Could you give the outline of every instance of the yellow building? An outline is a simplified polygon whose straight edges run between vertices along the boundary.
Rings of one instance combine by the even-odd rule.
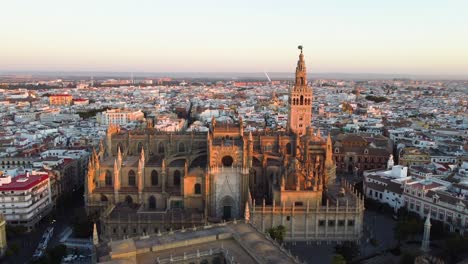
[[[72,103],[73,98],[72,95],[66,94],[55,94],[49,96],[49,104],[52,105],[71,105]]]
[[[399,155],[399,165],[405,166],[409,167],[415,165],[421,165],[430,163],[431,161],[430,153],[426,150],[413,147],[407,147],[403,149],[402,149]]]
[[[3,215],[1,213],[0,215],[0,257],[4,256],[7,249],[6,230],[6,221]]]

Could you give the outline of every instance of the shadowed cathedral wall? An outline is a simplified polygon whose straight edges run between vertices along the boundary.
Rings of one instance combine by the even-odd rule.
[[[205,168],[206,160],[206,134],[193,134],[189,133],[183,134],[175,134],[163,133],[151,134],[151,131],[144,131],[149,134],[137,135],[126,132],[111,135],[109,142],[111,147],[110,148],[112,152],[106,155],[100,162],[100,168],[98,173],[96,190],[89,194],[89,201],[97,203],[107,201],[115,201],[114,185],[113,181],[114,173],[114,161],[117,157],[118,148],[121,147],[122,159],[122,166],[120,170],[120,188],[117,200],[123,203],[127,197],[131,197],[134,202],[143,203],[144,208],[148,208],[148,200],[153,196],[156,200],[156,209],[161,210],[168,208],[168,197],[176,195],[180,196],[184,193],[185,169],[186,160],[190,168]],[[145,151],[146,162],[143,171],[143,189],[141,199],[139,199],[137,185],[129,185],[129,172],[132,170],[137,178],[138,166],[138,158],[142,147]],[[204,205],[200,202],[189,203],[189,207],[196,207],[202,210]],[[181,179],[180,184],[176,186],[174,174],[177,170],[180,174]],[[112,180],[111,184],[106,184],[105,174],[108,173],[112,176]],[[163,170],[162,165],[162,159],[166,159],[167,167]],[[165,189],[166,194],[161,192]],[[199,182],[201,176],[198,176]]]

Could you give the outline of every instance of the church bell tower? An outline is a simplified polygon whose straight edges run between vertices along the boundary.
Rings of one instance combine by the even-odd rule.
[[[304,135],[307,127],[311,126],[312,112],[312,90],[307,84],[307,75],[303,52],[303,47],[299,46],[300,51],[299,59],[297,63],[296,71],[295,76],[295,85],[291,88],[289,96],[289,110],[288,127],[289,131],[300,136]]]

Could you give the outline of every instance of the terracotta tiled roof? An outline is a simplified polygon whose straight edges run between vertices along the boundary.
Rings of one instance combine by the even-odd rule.
[[[385,186],[386,185],[376,183],[374,182],[365,182],[365,186],[368,188],[382,192],[386,189]]]
[[[426,197],[430,197],[431,199],[436,193],[438,197],[439,195],[439,200],[442,202],[454,205],[461,201],[465,206],[466,207],[468,208],[468,201],[464,199],[458,198],[446,192],[440,191],[435,191],[431,190],[426,193]]]
[[[29,175],[29,177],[26,177],[26,175],[19,175],[13,178],[12,177],[11,183],[0,186],[0,191],[15,191],[26,190],[30,189],[44,181],[48,179],[48,174],[41,174],[39,175]]]

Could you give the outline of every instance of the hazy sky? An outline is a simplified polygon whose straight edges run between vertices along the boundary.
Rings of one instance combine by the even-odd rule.
[[[139,0],[1,0],[0,5],[0,70],[88,71],[211,72],[233,71],[240,72],[290,72],[294,70],[297,54],[297,44],[303,44],[309,72],[440,74],[468,75],[468,0],[307,0],[303,1],[287,0],[280,1],[240,0],[223,1]]]

